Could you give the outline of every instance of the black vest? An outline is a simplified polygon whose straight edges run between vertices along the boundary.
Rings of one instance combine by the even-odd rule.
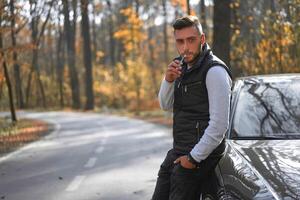
[[[213,54],[207,44],[205,44],[202,52],[194,65],[189,70],[185,63],[182,70],[182,75],[175,82],[173,113],[173,139],[174,137],[173,147],[176,152],[182,154],[188,154],[199,141],[208,125],[209,119],[209,108],[208,95],[205,81],[208,70],[212,67],[217,65],[225,68],[231,78],[231,74],[225,63],[215,56]],[[221,144],[213,151],[211,155],[220,154],[225,150],[225,141],[223,140]]]

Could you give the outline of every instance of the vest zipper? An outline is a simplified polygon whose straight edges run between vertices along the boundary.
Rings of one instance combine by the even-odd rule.
[[[202,81],[198,81],[190,84],[186,84],[189,86],[199,85],[203,82]]]
[[[197,140],[199,143],[200,137],[200,132],[199,127],[199,123],[198,121],[196,125],[197,133]]]
[[[181,83],[182,82],[179,82],[178,87],[179,88]]]
[[[184,90],[186,94],[187,91],[187,86],[185,84]]]

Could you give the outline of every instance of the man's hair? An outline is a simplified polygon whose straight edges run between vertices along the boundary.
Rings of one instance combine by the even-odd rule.
[[[176,31],[174,30],[179,30],[187,27],[191,27],[193,26],[198,30],[199,34],[199,35],[203,34],[202,26],[201,25],[198,18],[196,16],[188,15],[189,16],[185,16],[177,19],[176,20],[173,24],[174,32]]]

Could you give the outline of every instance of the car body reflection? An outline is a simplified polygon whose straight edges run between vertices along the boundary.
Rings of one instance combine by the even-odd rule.
[[[203,188],[204,194],[204,199],[300,199],[300,74],[291,74],[289,75],[277,75],[255,76],[238,79],[235,83],[232,95],[230,125],[227,135],[227,147],[224,155],[216,168],[214,175],[209,178],[207,188]]]

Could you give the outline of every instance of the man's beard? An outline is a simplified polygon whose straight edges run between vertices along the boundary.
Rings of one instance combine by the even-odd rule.
[[[191,61],[187,63],[190,65],[193,65],[195,62],[196,64],[196,62],[200,56],[203,50],[202,49],[202,44],[200,44],[199,47],[198,51],[194,54],[193,53],[193,57]]]

